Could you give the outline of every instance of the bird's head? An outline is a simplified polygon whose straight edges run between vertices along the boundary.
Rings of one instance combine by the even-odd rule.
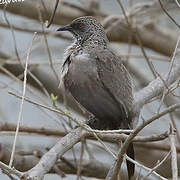
[[[87,40],[89,39],[93,40],[93,38],[96,38],[96,40],[101,39],[99,40],[103,40],[106,44],[107,40],[107,39],[105,31],[103,27],[94,17],[90,16],[83,16],[85,17],[80,17],[72,21],[72,23],[61,27],[56,31],[68,31],[72,33],[75,38],[78,42],[82,43]]]

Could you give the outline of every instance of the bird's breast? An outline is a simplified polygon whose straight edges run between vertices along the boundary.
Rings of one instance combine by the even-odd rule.
[[[83,58],[81,58],[81,55],[77,55],[75,59],[76,60],[71,61],[71,65],[70,63],[69,68],[67,74],[68,78],[72,80],[72,84],[76,84],[76,86],[80,87],[85,85],[89,80],[93,81],[98,79],[98,75],[97,70],[96,63],[95,61],[90,59],[88,56]]]

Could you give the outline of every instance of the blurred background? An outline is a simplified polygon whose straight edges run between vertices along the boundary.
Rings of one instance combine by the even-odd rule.
[[[66,106],[63,102],[61,89],[58,88],[61,65],[63,62],[63,54],[68,45],[72,42],[72,37],[70,33],[66,32],[56,32],[59,26],[70,23],[74,19],[80,16],[88,15],[95,16],[104,26],[110,42],[109,45],[114,52],[122,58],[132,77],[135,92],[146,86],[155,78],[145,56],[152,62],[155,71],[160,74],[167,72],[169,67],[171,58],[173,54],[180,30],[164,11],[157,0],[141,1],[143,0],[133,0],[121,1],[132,28],[137,30],[140,37],[141,43],[137,42],[131,29],[127,24],[121,7],[118,0],[62,0],[59,4],[52,25],[46,29],[47,20],[49,20],[55,5],[55,0],[25,0],[17,2],[16,1],[8,3],[6,9],[4,4],[1,0],[0,9],[0,103],[0,160],[8,165],[14,139],[15,129],[17,123],[21,100],[16,95],[22,95],[24,71],[25,63],[34,32],[38,32],[32,46],[29,59],[27,87],[25,97],[35,102],[63,110],[71,116],[80,120],[85,120],[88,114],[83,112],[69,96]],[[21,171],[25,171],[31,168],[38,162],[39,158],[63,136],[75,126],[67,117],[65,117],[34,104],[24,101],[21,126],[16,145],[16,157],[14,162],[14,166]],[[68,180],[73,179],[78,179],[77,170],[67,166],[67,161],[74,163],[78,166],[75,160],[83,156],[83,160],[87,164],[82,171],[80,179],[104,179],[113,159],[101,146],[96,140],[87,140],[79,143],[71,150],[66,153],[60,161],[61,166],[58,171],[53,172],[45,176],[45,180],[55,179],[56,180],[63,178]],[[136,160],[147,167],[152,168],[167,155],[170,150],[170,143],[168,138],[157,142],[135,143]],[[169,131],[170,123],[173,122],[177,130],[176,139],[176,144],[178,156],[178,166],[180,171],[180,111],[178,110],[159,119],[147,126],[139,135],[147,135],[159,134]],[[161,102],[158,97],[145,105],[142,109],[138,123],[151,117],[155,114],[160,106]],[[178,1],[166,0],[162,0],[163,6],[178,24],[180,24],[180,8]],[[155,171],[169,180],[172,176],[170,155],[165,162]],[[104,166],[100,174],[94,173],[83,173],[90,169],[89,164],[92,155],[97,161],[103,163]],[[179,86],[174,92],[177,96],[168,95],[162,105],[161,110],[169,106],[178,102],[180,93]],[[43,133],[38,133],[38,129],[47,128],[53,131],[63,132],[60,134],[54,135]],[[149,172],[142,168],[136,167],[136,173],[141,180]],[[117,152],[119,145],[112,143],[107,143],[107,146]],[[6,180],[11,179],[2,170],[0,173],[0,179]],[[122,179],[126,179],[126,170],[123,164]],[[147,179],[160,179],[154,175],[150,175]]]

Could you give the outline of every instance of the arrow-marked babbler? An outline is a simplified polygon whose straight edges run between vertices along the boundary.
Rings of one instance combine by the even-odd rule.
[[[61,81],[66,91],[70,92],[74,99],[88,111],[91,115],[87,123],[90,126],[94,129],[109,129],[113,130],[118,129],[129,129],[132,120],[131,113],[133,99],[131,78],[121,59],[112,52],[108,47],[108,40],[103,26],[93,17],[89,16],[74,19],[71,24],[59,28],[58,31],[68,31],[72,33],[74,37],[74,42],[68,48],[65,53],[65,59],[62,68]],[[134,173],[134,164],[127,160],[128,176],[130,180]],[[134,159],[134,150],[132,142],[127,149],[127,155],[133,159]]]

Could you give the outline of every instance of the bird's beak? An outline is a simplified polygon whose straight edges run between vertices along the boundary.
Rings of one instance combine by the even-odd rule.
[[[70,25],[67,25],[63,26],[56,30],[59,31],[72,31],[72,27]]]

